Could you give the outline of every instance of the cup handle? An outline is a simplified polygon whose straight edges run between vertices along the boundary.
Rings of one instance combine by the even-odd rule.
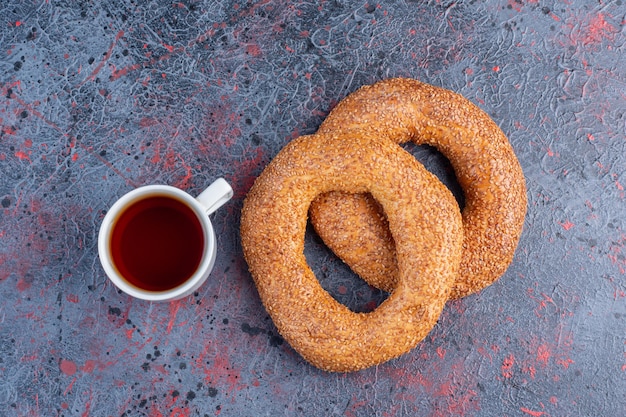
[[[231,199],[233,195],[233,191],[230,185],[222,178],[218,178],[199,195],[195,198],[204,206],[207,215],[210,215]]]

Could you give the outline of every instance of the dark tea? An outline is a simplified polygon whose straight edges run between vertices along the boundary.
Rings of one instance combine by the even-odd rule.
[[[110,248],[113,262],[120,275],[133,285],[144,290],[153,291],[163,291],[172,289],[182,284],[194,274],[201,262],[205,245],[202,225],[193,210],[177,199],[163,196],[152,196],[136,202],[129,206],[118,216],[111,235]]]

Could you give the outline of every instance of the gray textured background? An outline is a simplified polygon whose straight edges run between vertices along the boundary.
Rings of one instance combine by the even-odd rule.
[[[626,61],[624,54],[626,7],[621,1],[392,1],[379,4],[337,0],[320,2],[114,1],[1,1],[0,7],[0,416],[278,416],[590,416],[626,414]],[[359,86],[392,76],[407,76],[460,92],[491,115],[510,138],[527,177],[529,209],[522,239],[511,267],[498,282],[476,295],[449,303],[432,333],[411,353],[375,368],[352,374],[327,374],[308,365],[278,335],[261,304],[241,254],[238,231],[240,206],[256,175],[291,138],[314,131],[334,104]],[[213,216],[219,242],[218,259],[212,277],[195,295],[175,303],[151,304],[121,295],[106,279],[97,259],[97,231],[107,207],[131,188],[148,183],[169,183],[196,194],[221,175],[235,188],[235,198]],[[307,236],[307,257],[326,289],[354,309],[371,309],[385,296],[360,283],[310,232]],[[442,157],[428,148],[410,148],[430,169],[449,174]]]

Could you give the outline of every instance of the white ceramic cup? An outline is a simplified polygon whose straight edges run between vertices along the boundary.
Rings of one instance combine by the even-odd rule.
[[[110,208],[105,217],[100,228],[98,240],[98,250],[101,263],[106,274],[115,286],[127,294],[140,299],[152,301],[169,301],[179,299],[189,295],[199,288],[208,277],[214,265],[216,257],[216,236],[209,215],[226,203],[233,195],[233,190],[223,178],[219,178],[195,198],[183,191],[175,187],[164,185],[150,185],[137,188],[124,195]],[[201,226],[203,237],[204,246],[199,264],[193,273],[181,283],[175,287],[162,290],[148,290],[132,283],[121,273],[119,268],[115,265],[112,244],[113,233],[120,216],[134,205],[142,201],[154,197],[167,197],[182,203],[194,213]]]

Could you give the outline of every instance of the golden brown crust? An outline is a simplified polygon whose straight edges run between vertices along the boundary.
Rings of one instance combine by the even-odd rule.
[[[382,81],[370,86],[363,87],[340,102],[319,128],[319,134],[332,133],[339,136],[348,133],[381,138],[398,144],[408,141],[435,146],[450,160],[465,196],[465,207],[463,211],[464,238],[463,253],[459,275],[451,293],[451,298],[459,298],[478,291],[489,285],[503,274],[511,261],[522,231],[527,202],[525,182],[522,170],[510,144],[504,134],[488,115],[459,94],[414,80],[398,78]],[[370,284],[386,290],[393,288],[394,283],[389,272],[395,269],[394,241],[385,229],[384,216],[367,195],[351,195],[336,192],[321,196],[313,202],[310,213],[313,226],[325,243],[357,273]],[[351,245],[344,237],[358,235],[368,235],[368,246]]]
[[[307,361],[320,368],[330,371],[354,371],[392,359],[410,350],[426,336],[436,322],[446,302],[460,262],[463,231],[461,216],[453,196],[442,184],[409,154],[392,142],[363,135],[325,133],[299,138],[284,147],[256,180],[244,202],[241,221],[241,235],[243,252],[261,299],[280,333]],[[303,251],[308,208],[311,202],[319,195],[333,190],[361,193],[370,192],[384,209],[396,246],[398,273],[393,293],[372,313],[355,313],[332,298],[320,285],[306,262]]]
[[[378,202],[368,194],[348,194],[337,191],[332,191],[317,197],[311,206],[309,213],[311,222],[322,239],[354,272],[365,280],[370,285],[391,293],[397,284],[398,270],[396,259],[395,243],[390,231],[384,211]]]

